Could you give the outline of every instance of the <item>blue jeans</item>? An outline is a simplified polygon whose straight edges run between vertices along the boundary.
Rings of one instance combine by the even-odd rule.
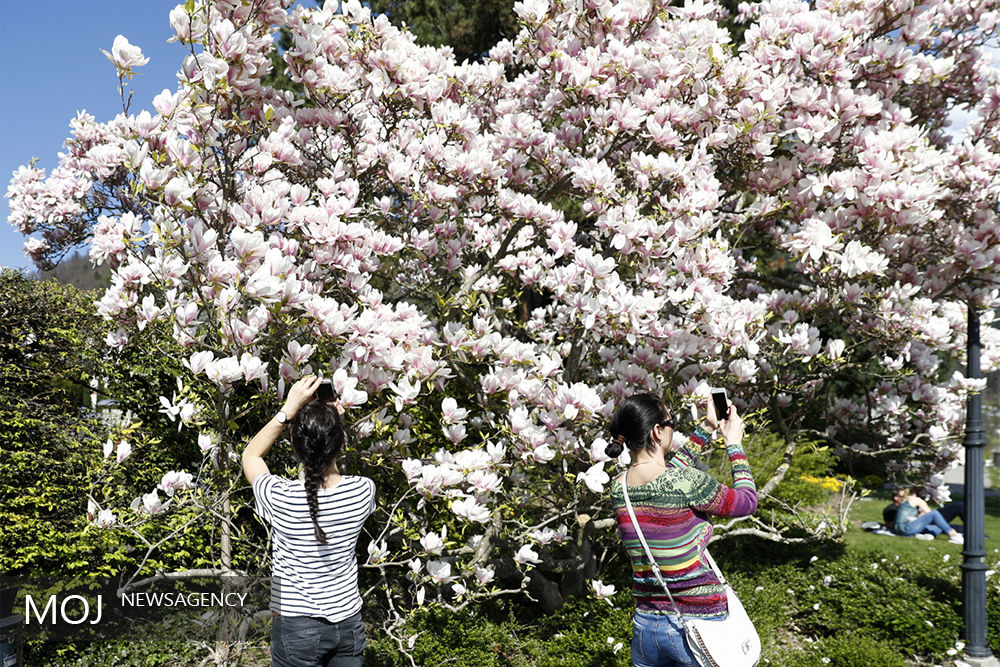
[[[365,632],[361,614],[359,613],[336,624],[323,618],[302,616],[284,616],[278,615],[273,617],[271,650],[272,664],[277,667],[360,667],[366,643]]]
[[[683,626],[678,616],[674,615],[655,614],[637,611],[633,618],[633,637],[631,645],[631,654],[634,667],[673,667],[692,666],[697,667],[697,663],[688,646]]]
[[[939,510],[933,510],[914,519],[906,526],[904,535],[909,536],[913,536],[925,531],[935,536],[945,533],[950,533],[953,529]]]

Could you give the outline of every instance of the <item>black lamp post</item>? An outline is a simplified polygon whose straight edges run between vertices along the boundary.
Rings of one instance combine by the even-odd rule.
[[[966,641],[965,653],[971,664],[986,666],[1000,664],[992,654],[987,642],[985,536],[984,513],[984,465],[983,450],[985,442],[981,395],[977,393],[968,398],[965,442],[965,526],[962,573],[964,637]],[[968,379],[981,378],[980,357],[980,325],[978,312],[970,297],[968,304],[967,375]]]

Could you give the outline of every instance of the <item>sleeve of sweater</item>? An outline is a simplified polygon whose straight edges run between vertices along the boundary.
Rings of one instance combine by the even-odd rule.
[[[726,517],[738,517],[752,515],[757,509],[757,489],[741,445],[735,445],[727,448],[732,468],[734,481],[732,487],[724,485],[705,473],[691,469],[684,471],[689,478],[687,492],[689,504],[692,508],[709,514]]]
[[[667,468],[685,468],[689,467],[702,469],[701,463],[696,452],[701,451],[710,440],[710,436],[699,428],[696,428],[694,432],[689,436],[690,447],[686,445],[677,450],[667,463]]]

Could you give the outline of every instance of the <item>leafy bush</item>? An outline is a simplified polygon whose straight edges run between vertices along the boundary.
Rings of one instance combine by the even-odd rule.
[[[825,637],[803,648],[791,650],[782,654],[780,658],[768,661],[771,664],[777,664],[783,667],[857,667],[861,666],[896,667],[904,667],[906,660],[891,647],[866,635],[853,633],[848,635]]]
[[[25,664],[42,664],[52,667],[90,667],[96,665],[113,665],[117,667],[161,667],[165,665],[177,667],[198,665],[204,657],[204,648],[193,642],[132,642],[103,641],[86,644],[69,644],[57,647],[50,645],[43,650],[27,654],[31,662]],[[261,662],[244,662],[243,665],[268,664]]]
[[[444,664],[470,667],[552,667],[569,664],[598,667],[630,664],[629,643],[631,639],[631,592],[620,592],[613,600],[613,607],[602,601],[580,599],[567,603],[557,614],[541,614],[529,604],[509,602],[484,604],[454,613],[439,608],[429,609],[416,615],[403,630],[404,641],[415,636],[412,654],[418,665]],[[383,667],[409,664],[392,639],[383,636],[370,639],[365,664]]]
[[[800,505],[807,508],[814,507],[827,501],[840,487],[829,484],[830,475],[836,463],[834,453],[827,447],[812,442],[803,444],[792,461],[783,481],[777,487],[774,495],[790,505]]]

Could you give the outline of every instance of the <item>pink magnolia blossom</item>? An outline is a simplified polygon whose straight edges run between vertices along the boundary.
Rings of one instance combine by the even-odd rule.
[[[141,497],[141,505],[137,508],[146,513],[153,515],[158,514],[164,511],[165,507],[156,490],[155,489],[149,493],[145,494]]]
[[[441,536],[433,532],[429,532],[420,538],[420,544],[426,551],[433,554],[440,555],[444,546],[444,542]]]
[[[601,494],[607,486],[606,423],[625,396],[642,391],[660,396],[679,414],[704,401],[706,387],[725,385],[760,433],[776,428],[823,433],[833,446],[862,446],[887,460],[887,474],[938,484],[936,475],[958,461],[964,399],[978,386],[941,370],[960,366],[970,298],[983,315],[984,369],[1000,365],[1000,336],[995,327],[1000,246],[997,192],[1000,77],[980,46],[997,23],[991,3],[929,1],[895,7],[889,24],[881,4],[768,0],[739,7],[745,42],[735,49],[718,3],[525,0],[515,6],[522,27],[479,62],[457,63],[449,50],[424,46],[355,0],[313,8],[276,0],[242,3],[209,1],[174,8],[168,19],[183,49],[176,86],[105,122],[83,112],[70,122],[70,139],[51,172],[28,166],[14,172],[8,190],[11,225],[26,236],[31,259],[45,267],[82,243],[112,275],[95,308],[110,324],[106,343],[121,350],[162,329],[183,347],[190,388],[207,423],[227,423],[250,394],[276,409],[290,381],[329,369],[352,424],[352,451],[380,474],[379,485],[421,536],[455,523],[488,523],[485,558],[500,558],[504,545],[568,540],[568,530],[525,535],[525,526],[547,526],[585,501],[587,493],[539,500],[525,489],[564,489],[567,478]],[[110,56],[125,77],[145,59],[124,37]],[[397,610],[425,600],[426,591],[415,576],[413,589],[392,592]],[[296,95],[263,83],[279,56]],[[471,573],[482,563],[463,547],[448,559],[453,572]],[[952,107],[971,111],[961,137],[946,124]],[[424,546],[393,541],[393,559],[411,560]],[[292,46],[278,55],[273,42],[278,25],[288,30]],[[167,419],[183,417],[182,398],[161,403]],[[847,388],[841,380],[844,367],[860,376]],[[214,446],[228,452],[230,437],[220,432]]]
[[[484,523],[489,520],[491,514],[489,508],[476,502],[472,499],[459,498],[451,503],[451,510],[459,517],[473,522]]]
[[[194,488],[194,481],[191,473],[184,471],[170,471],[164,474],[157,488],[163,491],[169,496],[173,496],[177,490],[189,490]]]
[[[427,570],[432,582],[439,585],[449,583],[455,579],[451,574],[451,565],[446,561],[436,560],[427,562]]]

